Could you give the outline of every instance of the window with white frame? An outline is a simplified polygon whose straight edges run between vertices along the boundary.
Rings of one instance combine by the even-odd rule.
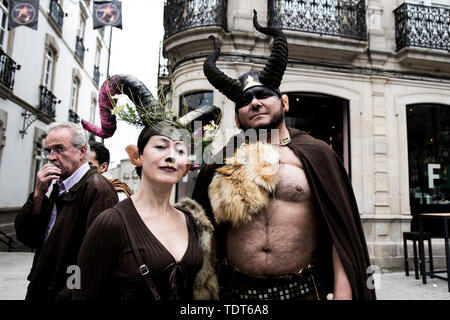
[[[79,39],[83,40],[86,27],[86,19],[82,14],[80,17],[80,22],[77,35]]]
[[[96,107],[97,103],[96,99],[93,98],[91,101],[90,115],[89,122],[93,124],[95,124]]]
[[[44,69],[43,82],[43,86],[50,90],[52,89],[53,72],[55,59],[55,55],[54,51],[50,48],[47,47],[45,50]]]
[[[0,16],[1,21],[0,22],[0,47],[5,51],[6,51],[7,41],[7,36],[8,30],[7,32],[8,16],[8,1],[6,0],[1,0],[0,6],[0,10],[1,18]]]
[[[97,45],[95,55],[95,66],[99,67],[100,65],[101,50],[100,46]]]
[[[36,179],[38,171],[42,168],[46,161],[42,156],[43,151],[45,144],[45,132],[39,128],[35,128],[35,132],[34,136],[32,157],[32,169],[30,191],[34,191],[36,184]]]
[[[71,90],[70,109],[75,112],[77,112],[78,100],[78,96],[80,84],[80,82],[75,76],[72,80]]]

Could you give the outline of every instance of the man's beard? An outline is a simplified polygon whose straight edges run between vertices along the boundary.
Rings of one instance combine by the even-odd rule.
[[[267,124],[254,127],[245,126],[241,121],[239,117],[238,116],[239,127],[244,131],[250,128],[257,130],[260,129],[268,129],[266,130],[274,129],[278,128],[280,124],[284,121],[285,118],[284,113],[284,108],[283,103],[280,102],[280,108],[278,112],[274,114],[270,122]]]

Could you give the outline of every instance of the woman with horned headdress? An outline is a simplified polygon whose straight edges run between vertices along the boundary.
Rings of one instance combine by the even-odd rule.
[[[116,126],[116,114],[122,119],[136,125],[144,126],[137,141],[137,146],[128,146],[127,151],[133,164],[137,166],[137,172],[141,180],[140,188],[135,194],[102,213],[89,229],[80,251],[78,262],[81,272],[81,288],[74,290],[73,299],[153,300],[217,299],[217,282],[214,270],[214,245],[212,235],[212,226],[199,205],[193,200],[185,198],[175,205],[168,203],[172,187],[186,175],[190,168],[188,153],[189,146],[182,140],[183,136],[192,121],[202,119],[212,120],[221,112],[218,108],[211,106],[204,107],[179,119],[173,117],[165,104],[156,101],[142,82],[130,76],[116,75],[103,84],[100,93],[100,111],[102,127],[96,127],[86,122],[82,123],[85,129],[99,136],[106,138],[113,136]],[[125,93],[136,104],[136,109],[117,105],[113,108],[115,94]]]

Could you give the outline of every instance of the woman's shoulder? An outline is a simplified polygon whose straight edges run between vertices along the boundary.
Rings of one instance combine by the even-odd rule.
[[[116,230],[121,227],[122,224],[121,219],[117,210],[113,207],[105,210],[101,213],[99,215],[94,221],[91,227],[93,228],[100,229],[104,229],[109,231],[114,230]]]

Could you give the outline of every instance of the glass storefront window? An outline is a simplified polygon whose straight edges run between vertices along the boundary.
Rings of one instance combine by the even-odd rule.
[[[179,102],[180,108],[179,115],[181,116],[197,108],[207,105],[212,105],[213,97],[213,92],[211,91],[206,91],[204,92],[197,92],[185,95],[180,97],[180,104]]]
[[[180,96],[180,100],[179,102],[180,108],[179,115],[182,116],[187,113],[200,107],[207,105],[212,105],[213,99],[213,91],[203,91],[184,95],[185,96]],[[195,170],[188,173],[188,175],[181,180],[176,186],[176,201],[184,197],[191,197],[194,186],[198,176],[199,170]],[[207,123],[203,123],[204,126]]]
[[[412,229],[417,229],[417,214],[427,212],[450,212],[450,117],[450,106],[446,105],[432,104],[417,104],[406,106],[407,120],[408,149],[409,169],[409,185],[411,212],[413,216]]]

